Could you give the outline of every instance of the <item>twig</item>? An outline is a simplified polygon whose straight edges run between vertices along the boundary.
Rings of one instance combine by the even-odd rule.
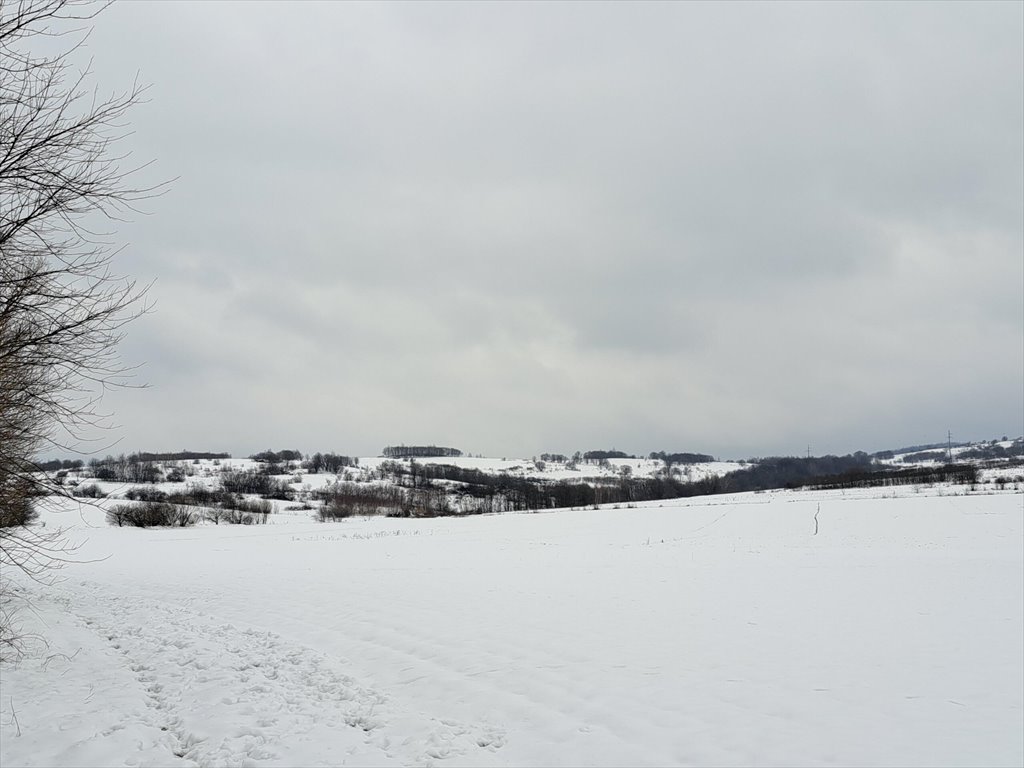
[[[820,503],[818,503],[815,515],[814,516],[814,533],[813,535],[817,536],[819,528],[818,516],[820,512]]]
[[[13,701],[13,697],[11,697],[10,700],[13,721],[16,726],[17,730],[17,736],[20,737],[21,735],[20,725],[18,721],[14,707]]]

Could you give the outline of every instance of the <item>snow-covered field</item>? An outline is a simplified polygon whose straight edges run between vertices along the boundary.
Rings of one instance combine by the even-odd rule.
[[[779,492],[694,499],[628,508],[423,520],[368,519],[324,524],[293,516],[274,516],[270,525],[153,529],[110,528],[97,509],[47,514],[47,531],[61,523],[81,545],[57,586],[46,587],[3,573],[35,606],[22,623],[48,640],[16,665],[0,666],[0,765],[14,766],[242,765],[1021,765],[1024,761],[1024,496],[908,487],[850,492]]]

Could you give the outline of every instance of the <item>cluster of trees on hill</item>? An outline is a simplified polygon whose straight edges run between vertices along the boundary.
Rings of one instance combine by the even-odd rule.
[[[704,454],[683,452],[669,454],[663,451],[658,452],[651,452],[648,459],[655,460],[660,460],[664,462],[668,465],[683,465],[715,462],[714,456]]]
[[[248,457],[253,460],[262,463],[277,464],[281,464],[293,461],[302,461],[303,457],[302,452],[295,450],[283,450],[276,452],[268,449]]]
[[[958,454],[958,458],[973,459],[991,459],[1012,458],[1024,456],[1024,439],[1017,439],[1009,447],[1005,447],[994,442],[988,445],[978,446],[962,451]]]
[[[309,457],[302,465],[304,469],[314,474],[323,472],[336,474],[346,467],[358,465],[358,458],[351,457],[332,453],[319,453],[319,452]]]
[[[159,453],[139,452],[126,455],[108,456],[102,459],[95,458],[89,461],[89,467],[97,480],[130,483],[154,483],[164,481],[179,482],[185,479],[185,473],[180,466],[166,468],[170,462],[196,462],[202,459],[218,460],[231,457],[228,453],[204,453],[184,451],[171,453]],[[161,463],[166,469],[166,475],[161,468]]]
[[[636,459],[636,455],[631,455],[624,452],[612,449],[613,450],[593,450],[584,452],[582,456],[583,460],[589,462],[593,462],[611,459]]]
[[[145,452],[138,452],[130,455],[131,460],[142,461],[166,462],[183,461],[214,460],[230,459],[232,454],[224,452],[217,453],[213,452],[199,452],[184,450],[186,451],[157,453]]]
[[[948,464],[943,466],[933,467],[916,467],[904,469],[854,469],[835,475],[810,479],[797,483],[788,484],[788,487],[812,487],[816,489],[845,489],[871,487],[881,487],[946,482],[961,484],[973,484],[977,482],[979,471],[976,466],[968,464]]]
[[[933,443],[909,446],[895,449],[890,453],[897,454],[904,454],[939,449],[944,451],[949,447],[957,448],[966,446],[969,443],[959,442],[943,442],[939,443]]]
[[[857,452],[851,455],[840,456],[806,457],[771,457],[760,459],[757,463],[722,476],[730,492],[738,492],[764,490],[789,487],[812,479],[838,475],[852,470],[868,471],[877,466],[869,455],[863,452]]]
[[[282,474],[288,471],[289,465],[294,462],[301,462],[301,466],[308,471],[315,474],[323,472],[330,473],[338,473],[344,468],[358,465],[358,458],[337,454],[330,452],[324,453],[318,452],[307,457],[297,450],[285,450],[277,451],[267,450],[250,456],[251,459],[265,465],[262,471],[272,474]]]
[[[907,454],[902,456],[900,460],[905,463],[917,463],[927,461],[945,461],[947,458],[947,452],[944,450],[937,450],[933,451],[925,451]]]
[[[569,462],[569,458],[566,455],[557,453],[544,453],[540,455],[540,460],[545,462],[558,463],[564,464]]]
[[[94,458],[89,463],[98,479],[126,482],[136,482],[135,478],[141,475],[150,479],[137,482],[155,482],[161,478],[159,471],[140,469],[140,465],[189,461],[230,459],[232,454],[224,452],[197,452],[184,450],[177,452],[146,452],[142,451],[117,457],[109,456],[102,459]],[[43,472],[55,472],[84,469],[86,463],[81,459],[54,459],[35,463],[36,468]]]
[[[49,472],[64,470],[77,470],[84,467],[84,461],[80,459],[74,460],[59,460],[55,459],[50,461],[40,462],[37,465],[40,471]]]
[[[638,456],[614,449],[602,450],[577,451],[570,460],[565,454],[541,454],[540,459],[546,462],[567,463],[584,461],[590,463],[606,462],[611,459],[636,459]],[[660,450],[649,454],[648,458],[652,460],[661,460],[670,465],[677,464],[693,464],[711,462],[715,460],[713,456],[705,454],[684,452],[668,453]]]
[[[89,465],[95,478],[104,481],[132,483],[155,483],[163,479],[163,474],[156,463],[141,460],[134,454],[128,456],[122,455],[115,457],[109,456],[103,459],[92,459]]]
[[[221,472],[221,485],[226,492],[234,494],[255,494],[267,499],[291,500],[294,494],[289,483],[275,478],[268,473],[257,471],[236,471]]]
[[[383,449],[382,455],[388,458],[416,458],[439,457],[459,457],[463,455],[462,451],[458,449],[448,447],[432,446],[410,446],[401,445],[397,446],[388,446]]]

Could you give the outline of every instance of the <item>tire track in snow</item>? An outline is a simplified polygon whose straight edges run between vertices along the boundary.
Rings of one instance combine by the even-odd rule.
[[[122,657],[147,696],[147,710],[136,715],[165,734],[169,761],[204,766],[245,766],[265,764],[297,764],[295,747],[319,756],[320,764],[338,764],[348,759],[359,763],[424,765],[464,755],[475,761],[505,744],[503,730],[488,726],[470,726],[450,718],[435,718],[422,713],[398,711],[384,694],[361,686],[341,669],[342,661],[306,647],[286,641],[275,633],[237,627],[187,607],[134,596],[109,597],[103,586],[81,581],[66,604]]]
[[[357,728],[367,736],[378,726],[373,709],[384,700],[379,694],[363,689],[316,652],[283,643],[276,635],[236,627],[179,607],[169,608],[154,601],[104,597],[93,588],[91,598],[77,602],[94,607],[86,621],[125,657],[125,661],[148,696],[149,712],[142,714],[167,734],[172,755],[200,765],[241,765],[286,759],[277,746],[312,732],[316,726]]]
[[[627,715],[634,700],[638,712],[650,706],[641,695],[617,689],[613,702],[586,662],[577,662],[570,650],[549,649],[543,654],[553,663],[538,666],[538,649],[514,636],[458,638],[428,629],[430,622],[416,620],[415,603],[394,597],[385,610],[363,600],[357,609],[350,608],[353,631],[346,634],[347,652],[354,660],[371,659],[370,668],[396,670],[400,673],[386,685],[410,689],[408,695],[418,709],[453,711],[453,705],[461,701],[488,702],[486,715],[493,725],[481,727],[476,734],[469,734],[479,747],[497,750],[508,742],[511,731],[528,732],[532,741],[547,741],[553,755],[574,739],[597,733],[624,756],[633,753],[636,730],[643,731],[648,725]],[[443,745],[435,745],[429,757],[446,757]],[[458,740],[468,734],[457,729],[452,735]],[[455,706],[455,713],[465,717],[467,713]],[[679,718],[676,711],[665,716]]]

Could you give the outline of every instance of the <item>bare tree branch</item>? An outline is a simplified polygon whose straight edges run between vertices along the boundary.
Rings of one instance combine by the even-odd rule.
[[[119,222],[136,210],[139,202],[160,193],[164,186],[138,187],[130,181],[141,166],[130,166],[128,155],[117,149],[128,133],[126,115],[142,98],[146,89],[136,81],[125,91],[104,96],[90,84],[91,69],[77,70],[71,60],[88,35],[88,24],[108,5],[87,0],[0,0],[0,569],[12,568],[38,579],[65,561],[70,553],[59,534],[29,527],[38,498],[67,492],[40,470],[34,458],[49,447],[75,445],[97,427],[109,426],[109,415],[101,410],[102,395],[109,386],[130,386],[133,369],[122,362],[116,352],[126,324],[147,311],[147,287],[113,272],[113,259],[117,252],[108,234],[95,231],[96,221]],[[58,39],[58,52],[45,55],[37,53],[39,38]]]

